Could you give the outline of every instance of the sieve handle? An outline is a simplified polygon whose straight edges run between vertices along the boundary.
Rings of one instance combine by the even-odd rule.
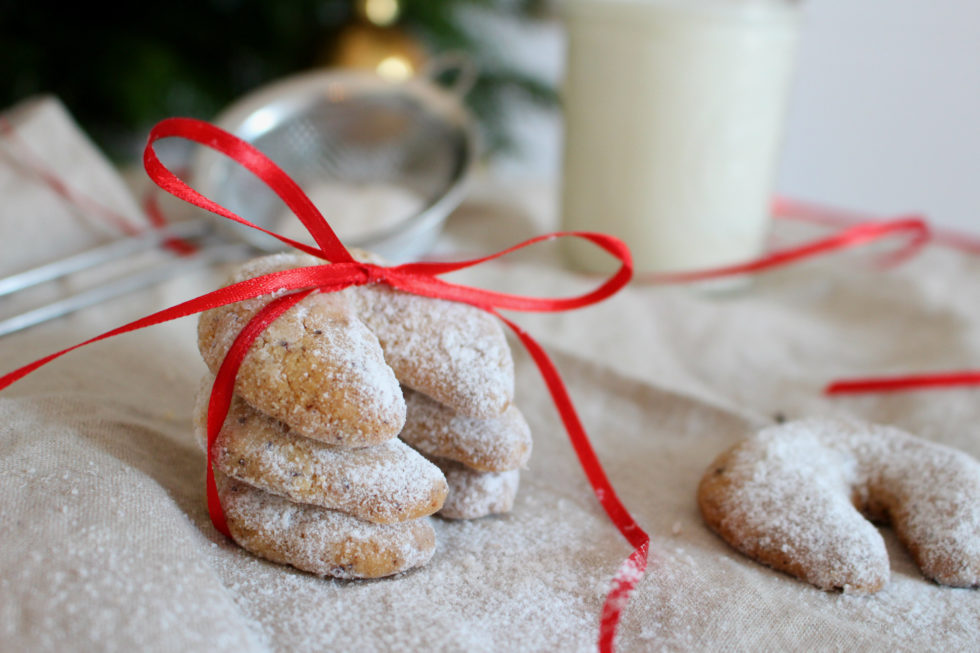
[[[478,69],[470,56],[460,51],[449,51],[437,55],[430,60],[422,70],[422,75],[432,82],[446,89],[461,99],[466,96],[476,83],[478,75]],[[451,81],[447,83],[440,80],[445,76],[449,76]]]

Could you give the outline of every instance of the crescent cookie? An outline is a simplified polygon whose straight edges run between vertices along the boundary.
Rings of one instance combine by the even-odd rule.
[[[383,285],[365,285],[349,290],[359,316],[378,338],[388,363],[401,383],[427,395],[465,415],[482,418],[497,417],[507,409],[514,397],[514,366],[508,343],[499,322],[490,314],[466,304],[408,294]]]
[[[450,460],[434,458],[433,460],[444,473],[449,486],[449,494],[442,508],[439,512],[439,516],[450,519],[474,519],[493,514],[508,513],[512,508],[519,484],[519,470],[499,472],[483,472],[470,469],[459,463]]]
[[[408,407],[406,423],[400,438],[426,455],[454,460],[476,470],[497,472],[517,469],[525,465],[531,454],[532,444],[530,429],[520,410],[511,404],[502,415],[495,418],[483,419],[464,416],[420,393],[405,389],[404,395]]]
[[[387,364],[377,339],[356,316],[346,295],[342,293],[313,293],[279,317],[253,343],[242,363],[236,379],[235,391],[252,406],[286,424],[304,436],[342,446],[370,446],[396,437],[404,424],[405,406],[396,377]],[[201,316],[198,327],[198,341],[201,354],[212,373],[216,373],[235,338],[251,318],[273,299],[274,295],[265,295],[205,311]],[[229,284],[265,274],[302,266],[320,264],[320,260],[310,256],[277,254],[248,261],[235,272]]]
[[[909,435],[894,428],[843,420],[809,419],[766,428],[722,454],[707,470],[698,489],[698,502],[706,523],[733,547],[763,563],[824,588],[871,594],[883,587],[889,576],[889,561],[881,535],[868,519],[889,523],[926,577],[945,585],[968,587],[980,586],[980,464],[965,453]]]
[[[232,537],[240,546],[261,557],[319,575],[347,579],[384,577],[424,564],[432,557],[435,547],[435,533],[428,518],[387,525],[372,524],[338,512],[314,506],[294,503],[215,472],[218,492]]]
[[[372,447],[353,449],[336,447],[293,434],[286,425],[260,413],[236,396],[213,448],[213,463],[216,469],[229,476],[271,493],[302,503],[312,504],[346,513],[363,520],[383,524],[405,521],[435,513],[442,505],[449,490],[441,471],[421,455],[397,439]],[[196,406],[195,425],[202,446],[206,441],[206,413],[212,377],[203,382]]]

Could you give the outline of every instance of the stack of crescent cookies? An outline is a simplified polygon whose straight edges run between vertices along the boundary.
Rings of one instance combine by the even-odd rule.
[[[365,285],[331,293],[312,293],[273,322],[253,343],[239,369],[230,411],[212,447],[215,480],[231,535],[240,546],[262,557],[320,575],[342,578],[373,578],[394,574],[425,564],[434,554],[436,538],[429,516],[436,513],[451,519],[471,519],[511,510],[520,473],[531,453],[530,429],[514,402],[514,365],[504,333],[495,317],[468,305],[407,294],[383,285]],[[202,312],[198,329],[199,349],[211,373],[203,380],[194,414],[199,441],[205,446],[207,405],[213,378],[236,337],[252,317],[277,296],[272,294]],[[278,254],[249,261],[233,272],[229,284],[277,271],[322,264],[323,260],[300,254]],[[361,261],[380,262],[368,253],[354,252]]]

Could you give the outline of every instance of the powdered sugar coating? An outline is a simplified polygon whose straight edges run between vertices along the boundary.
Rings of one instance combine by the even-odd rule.
[[[346,296],[340,292],[310,295],[273,322],[252,345],[238,372],[235,389],[242,398],[262,412],[284,422],[304,436],[342,446],[369,446],[395,437],[404,424],[405,407],[397,380],[387,364],[377,339],[356,316]],[[212,373],[216,373],[231,345],[249,319],[276,296],[264,295],[201,313],[198,332],[200,352]],[[314,257],[291,254],[276,254],[247,262],[234,273],[229,284],[276,271],[323,263]]]
[[[889,522],[926,576],[942,584],[965,587],[980,585],[980,463],[960,451],[913,437],[894,428],[838,419],[809,419],[766,428],[721,455],[707,470],[699,488],[698,499],[706,523],[737,549],[773,567],[804,579],[821,588],[873,593],[886,585],[890,565],[881,535],[864,517]]]
[[[355,449],[336,447],[293,434],[286,425],[260,413],[236,396],[213,448],[213,465],[225,474],[271,493],[302,503],[307,503],[344,512],[363,520],[384,524],[410,520],[436,512],[443,505],[448,489],[440,469],[397,439],[371,447]],[[206,415],[210,384],[214,379],[209,377],[202,385],[195,412],[195,425],[202,447],[206,439]]]
[[[438,515],[450,519],[474,519],[493,514],[507,513],[512,509],[519,484],[519,470],[499,472],[483,472],[470,469],[459,463],[446,459],[432,458],[444,474],[449,486],[449,494]]]
[[[404,393],[407,406],[406,424],[400,435],[401,439],[427,455],[457,461],[475,470],[499,472],[517,469],[524,466],[531,454],[532,442],[530,429],[523,415],[517,407],[511,404],[501,416],[485,419],[464,416],[420,393],[405,389]]]
[[[247,550],[266,559],[320,575],[347,579],[384,577],[425,564],[431,557],[435,548],[435,533],[428,518],[387,525],[372,524],[342,513],[304,504],[294,503],[215,472],[215,478],[230,532],[237,543]]]
[[[496,417],[506,410],[514,397],[514,366],[510,350],[500,324],[492,315],[471,306],[444,300],[413,295],[382,285],[367,285],[347,290],[359,316],[379,339],[387,361],[403,384],[425,394],[465,415],[483,418]]]

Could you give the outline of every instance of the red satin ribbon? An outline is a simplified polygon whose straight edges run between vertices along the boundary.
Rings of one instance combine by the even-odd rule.
[[[884,266],[896,265],[908,259],[929,243],[936,243],[971,254],[980,254],[980,240],[967,235],[947,230],[935,231],[922,217],[912,216],[883,221],[847,212],[777,197],[773,203],[773,215],[779,218],[800,220],[843,229],[836,234],[797,246],[774,251],[760,258],[733,265],[674,273],[644,275],[639,281],[662,284],[694,282],[761,272],[836,251],[859,246],[891,236],[908,235],[910,240],[901,248],[882,256],[879,262]],[[980,385],[980,370],[957,371],[837,380],[827,385],[823,391],[828,395],[892,392]]]
[[[890,392],[936,388],[946,388],[970,385],[980,385],[980,370],[966,371],[940,372],[929,374],[915,374],[887,377],[875,377],[840,380],[833,382],[826,387],[824,392],[829,395]]]
[[[840,227],[850,227],[860,223],[874,221],[874,217],[851,211],[783,197],[775,197],[772,203],[772,213],[774,217],[806,221],[827,226]],[[930,242],[939,245],[962,251],[969,254],[980,255],[980,237],[966,233],[932,226]]]
[[[680,272],[645,275],[637,280],[644,282],[662,284],[695,282],[761,272],[832,252],[864,245],[890,236],[903,235],[909,236],[909,241],[900,249],[882,256],[879,263],[884,266],[896,265],[914,255],[930,240],[930,228],[922,218],[909,217],[883,221],[865,222],[853,225],[831,236],[793,247],[777,250],[756,259],[741,263],[725,266]]]
[[[143,195],[142,202],[142,207],[149,222],[156,229],[165,229],[170,223],[160,207],[157,195],[159,189],[150,186]],[[198,251],[199,247],[191,241],[174,237],[169,237],[163,242],[164,246],[179,255],[189,255]]]
[[[915,373],[901,375],[834,380],[824,388],[824,394],[831,395],[893,392],[951,388],[980,385],[980,370],[955,370],[930,373]],[[865,215],[785,198],[776,198],[773,203],[773,213],[776,217],[797,219],[834,227],[859,228],[871,218]],[[980,254],[980,238],[950,230],[930,229],[930,242],[974,255]]]
[[[515,332],[539,367],[585,473],[601,506],[634,550],[615,575],[599,621],[599,650],[611,651],[622,609],[647,566],[649,538],[618,498],[586,435],[557,369],[540,345],[517,325],[500,315],[499,310],[536,311],[563,311],[588,306],[609,297],[628,283],[633,273],[629,250],[619,239],[603,234],[584,232],[558,233],[537,237],[490,256],[452,263],[412,263],[389,267],[355,261],[318,210],[293,180],[253,146],[205,122],[183,118],[170,118],[153,127],[144,154],[144,166],[154,183],[177,197],[229,219],[264,232],[293,247],[333,263],[282,271],[233,284],[142,318],[24,366],[0,378],[0,390],[47,363],[79,347],[120,334],[261,295],[276,294],[276,298],[261,310],[239,334],[219,368],[211,393],[207,421],[207,492],[209,512],[216,528],[227,535],[228,529],[216,490],[211,462],[211,448],[226,416],[232,398],[236,373],[253,340],[276,318],[310,293],[337,291],[352,286],[381,282],[409,293],[467,303],[499,317]],[[579,237],[595,243],[620,261],[620,269],[591,292],[568,298],[541,298],[501,293],[450,283],[437,276],[477,265],[541,241],[560,237]],[[308,246],[258,227],[191,189],[159,161],[152,144],[166,137],[182,137],[217,150],[246,167],[276,192],[308,229],[317,246]]]

